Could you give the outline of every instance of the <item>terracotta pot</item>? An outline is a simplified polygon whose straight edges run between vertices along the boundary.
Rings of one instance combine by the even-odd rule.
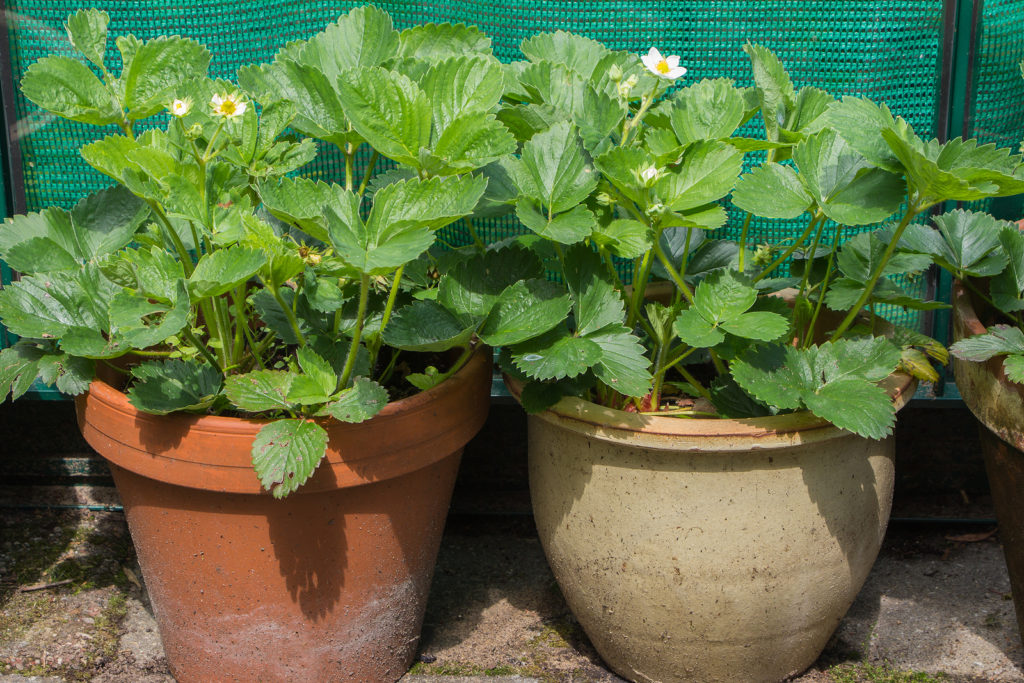
[[[621,412],[568,397],[549,410],[529,418],[530,487],[538,531],[549,562],[569,606],[607,665],[631,681],[780,681],[807,668],[817,658],[863,584],[881,546],[892,502],[894,440],[874,441],[845,432],[807,412],[744,420],[680,419]],[[887,383],[897,409],[913,394],[916,382],[904,374],[891,375]]]
[[[435,389],[390,404],[372,420],[360,424],[324,423],[330,438],[325,462],[299,491],[280,501],[263,492],[251,465],[250,447],[262,422],[226,417],[142,414],[133,408],[120,391],[98,379],[76,403],[79,424],[87,442],[111,463],[172,674],[180,681],[395,681],[406,672],[416,651],[429,586],[463,446],[482,426],[489,406],[490,352],[480,351],[463,369]]]
[[[1010,579],[1020,631],[1024,634],[1024,506],[1020,505],[1024,497],[1024,387],[1009,380],[1003,370],[1003,357],[994,357],[983,363],[964,361],[954,357],[953,365],[957,386],[965,403],[981,424],[979,431],[982,452],[999,523],[1000,535]],[[962,283],[954,282],[952,292],[954,336],[957,340],[986,332],[986,324],[998,322],[989,310],[979,313],[972,297]]]

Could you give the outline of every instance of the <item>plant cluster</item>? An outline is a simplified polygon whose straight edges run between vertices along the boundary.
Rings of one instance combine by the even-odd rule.
[[[892,431],[895,408],[879,381],[898,369],[935,379],[928,356],[946,362],[942,345],[911,329],[880,325],[870,313],[881,304],[921,310],[946,305],[913,297],[888,276],[918,274],[941,257],[931,248],[936,231],[915,221],[949,200],[969,201],[1024,192],[1020,156],[973,141],[926,141],[887,107],[859,97],[837,98],[815,87],[796,88],[778,58],[763,46],[747,44],[755,86],[743,89],[727,79],[704,79],[666,94],[679,72],[678,59],[652,51],[641,60],[582,37],[560,32],[533,37],[521,44],[526,60],[510,66],[515,77],[498,115],[517,136],[521,153],[505,163],[518,191],[515,214],[533,234],[522,240],[562,277],[563,286],[539,291],[532,309],[552,324],[546,334],[504,347],[501,358],[505,371],[523,382],[522,401],[527,410],[541,410],[569,394],[614,407],[666,415],[666,394],[689,394],[698,400],[676,401],[675,414],[745,418],[803,409],[859,434],[879,439]],[[747,244],[751,218],[807,221],[801,233],[776,246]],[[738,241],[715,240],[708,232],[725,225],[729,207],[745,214]],[[951,225],[970,237],[981,218],[955,211],[934,220],[940,231]],[[742,136],[740,127],[757,115],[764,126],[764,137]],[[620,258],[632,266],[632,288],[625,286],[614,268]],[[649,297],[655,278],[671,283],[666,295]],[[843,241],[858,226],[876,226]]]
[[[779,60],[764,47],[746,44],[756,86],[743,88],[726,79],[706,79],[669,92],[686,71],[678,57],[613,51],[595,41],[560,31],[529,37],[521,46],[525,60],[501,64],[477,28],[435,23],[397,31],[386,13],[369,5],[353,10],[310,39],[287,44],[270,63],[241,67],[235,83],[208,77],[209,51],[186,37],[116,38],[123,68],[117,76],[107,68],[108,15],[95,9],[76,12],[65,23],[76,56],[49,56],[32,65],[22,79],[24,96],[48,112],[74,121],[121,130],[82,147],[84,160],[117,183],[67,210],[53,208],[8,220],[0,230],[0,257],[24,275],[0,292],[0,319],[22,341],[0,353],[0,395],[21,396],[37,377],[73,395],[86,391],[99,363],[125,372],[129,401],[143,412],[226,413],[268,418],[253,447],[253,465],[265,488],[284,497],[312,475],[329,441],[321,419],[358,422],[374,416],[394,394],[430,389],[459,370],[480,343],[500,348],[504,371],[522,381],[526,410],[541,411],[567,394],[638,412],[745,417],[806,409],[850,431],[877,438],[891,431],[894,409],[878,382],[899,367],[928,375],[926,352],[942,358],[942,348],[907,328],[881,335],[861,312],[878,304],[930,309],[887,278],[951,259],[931,249],[934,233],[914,220],[947,200],[971,200],[1024,192],[1019,156],[971,141],[924,141],[885,105],[794,86]],[[751,217],[807,221],[801,234],[774,247],[746,243]],[[479,238],[473,220],[513,212],[529,233],[488,246]],[[300,175],[324,146],[337,149],[345,164],[344,178],[332,184]],[[972,235],[986,219],[956,212],[936,220],[938,227]],[[726,223],[728,206],[747,213],[738,243],[708,235]],[[437,231],[459,220],[474,242],[444,250]],[[755,115],[765,124],[761,138],[737,133]],[[883,225],[842,242],[849,226]],[[662,298],[646,296],[653,280],[667,282]],[[632,274],[630,287],[618,275],[623,263]]]
[[[931,254],[937,264],[963,283],[989,310],[1001,316],[1003,321],[990,326],[986,333],[959,340],[949,348],[952,353],[963,360],[981,362],[1002,355],[1004,373],[1011,382],[1024,385],[1024,236],[1017,225],[995,219],[985,213],[965,211],[949,215],[944,222],[936,222],[938,234],[920,234],[910,236],[910,247],[922,253]],[[1024,76],[1024,60],[1019,65]]]

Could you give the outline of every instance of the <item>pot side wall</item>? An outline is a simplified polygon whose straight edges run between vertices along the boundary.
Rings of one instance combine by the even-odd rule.
[[[881,546],[891,506],[894,475],[892,439],[873,442],[832,428],[834,438],[737,451],[729,444],[716,453],[714,437],[708,437],[705,453],[633,447],[617,432],[613,440],[565,426],[572,423],[547,413],[530,418],[530,482],[537,526],[550,563],[571,608],[604,660],[618,673],[633,681],[778,681],[803,670],[815,660],[861,588]]]

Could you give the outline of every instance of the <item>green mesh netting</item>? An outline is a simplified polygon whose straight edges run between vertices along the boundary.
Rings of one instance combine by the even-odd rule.
[[[972,112],[968,120],[969,135],[985,142],[1016,149],[1024,136],[1024,82],[1019,65],[1024,56],[1024,4],[1019,0],[986,0],[983,6],[978,28],[973,79]],[[1017,219],[1024,217],[1021,197],[992,200],[987,207],[1002,218]]]
[[[593,37],[614,49],[644,52],[653,44],[666,53],[680,54],[689,71],[683,82],[709,77],[732,77],[741,85],[752,85],[748,59],[740,48],[744,41],[760,42],[777,52],[787,66],[797,87],[814,85],[838,95],[855,94],[886,102],[925,136],[935,133],[942,32],[942,0],[655,0],[642,3],[613,0],[582,2],[529,0],[508,4],[486,0],[395,1],[375,3],[392,14],[398,29],[426,22],[461,22],[478,25],[492,40],[495,53],[503,62],[521,58],[517,45],[525,38],[538,32],[562,29]],[[315,0],[113,0],[86,3],[105,9],[111,16],[110,35],[130,32],[144,39],[177,32],[206,44],[213,54],[212,76],[233,79],[238,65],[269,60],[286,42],[310,36],[347,9],[364,3]],[[30,211],[53,205],[69,207],[84,195],[106,185],[107,181],[83,162],[77,152],[84,139],[101,135],[93,128],[44,116],[18,94],[17,109],[27,205]],[[61,24],[68,13],[83,4],[80,0],[14,0],[8,3],[12,66],[17,81],[31,62],[48,53],[71,53]],[[804,226],[790,222],[754,220],[750,234],[751,243],[777,243],[800,232]],[[344,172],[341,156],[325,148],[307,173],[325,179],[336,179]],[[486,240],[497,240],[523,231],[512,218],[481,221],[478,227]],[[723,236],[737,237],[743,216],[733,211]],[[469,240],[459,230],[449,230],[444,237],[458,244]],[[916,324],[917,316],[897,311],[894,316],[906,324]],[[111,44],[106,57],[119,70],[117,50]],[[909,288],[919,294],[924,283],[909,283]],[[745,134],[758,134],[755,125],[749,124]]]

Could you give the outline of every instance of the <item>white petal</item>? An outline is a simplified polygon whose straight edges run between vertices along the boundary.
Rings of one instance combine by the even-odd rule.
[[[683,76],[687,73],[687,69],[684,67],[677,67],[670,70],[667,76],[672,79],[677,79]]]
[[[675,69],[679,66],[680,56],[678,55],[670,55],[665,58],[666,62],[671,69]]]
[[[652,72],[657,74],[657,65],[663,59],[660,53],[656,48],[651,47],[647,55],[641,55],[641,59],[646,68]]]
[[[243,101],[239,101],[236,106],[236,111],[234,115],[239,116],[244,114],[247,108],[247,103]]]

